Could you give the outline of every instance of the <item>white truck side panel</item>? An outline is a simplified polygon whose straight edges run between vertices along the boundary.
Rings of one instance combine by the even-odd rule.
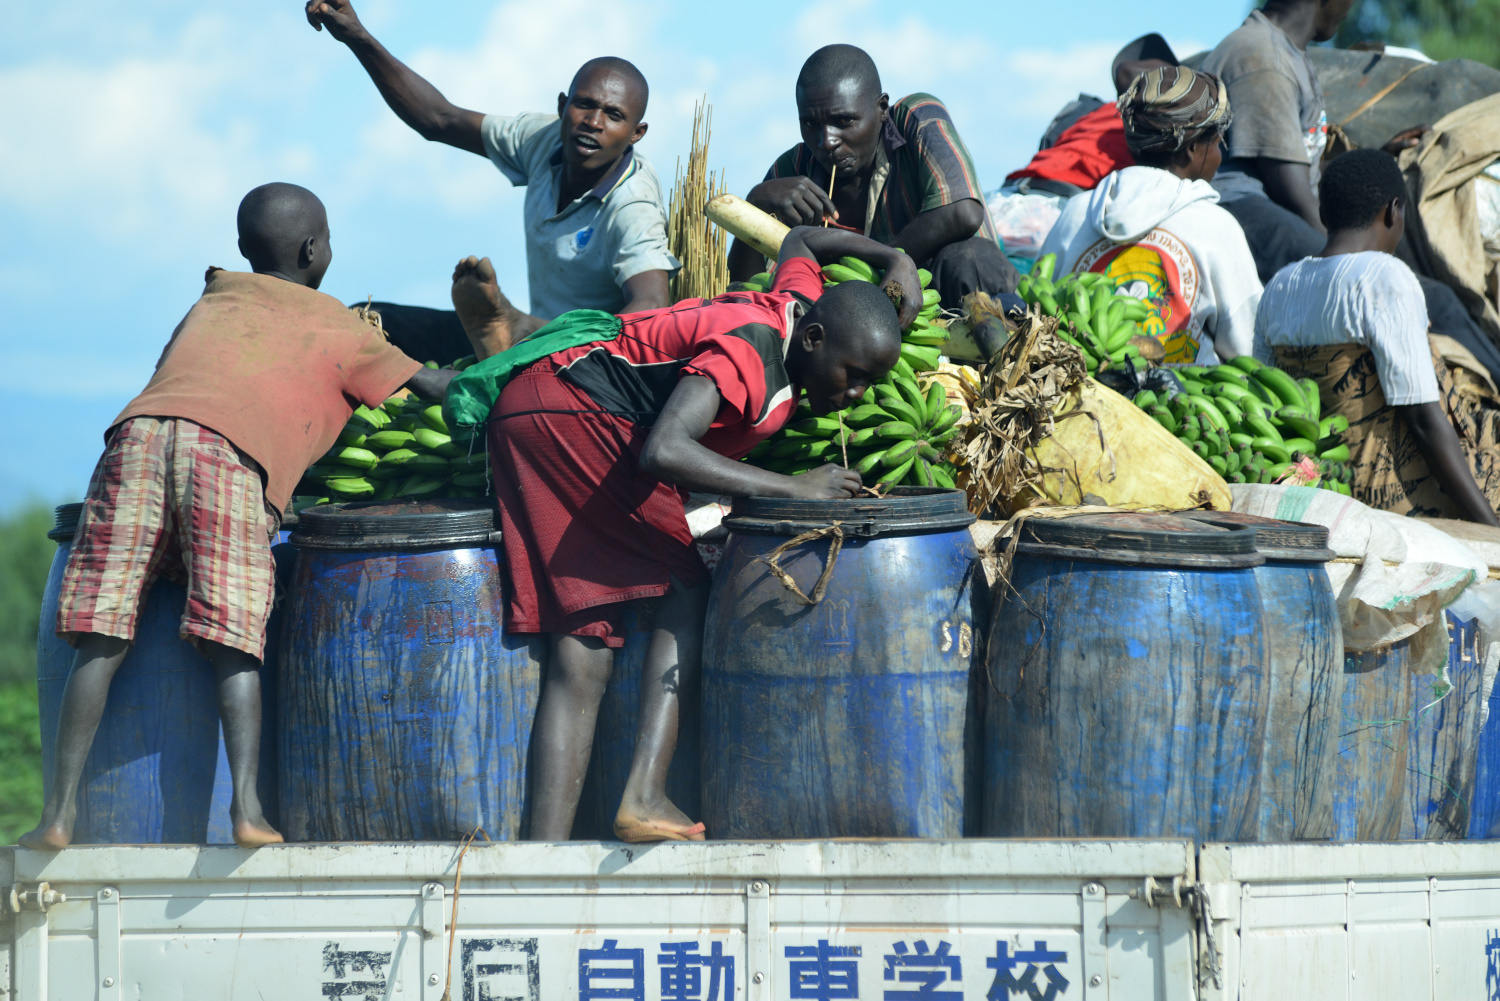
[[[0,1001],[11,1001],[15,997],[11,989],[13,980],[12,969],[12,962],[14,954],[15,918],[8,906],[0,904]],[[7,891],[14,883],[14,862],[12,853],[0,851],[0,895],[8,895]]]
[[[649,847],[515,844],[474,846],[464,858],[454,922],[455,845],[298,845],[248,852],[226,847],[84,847],[52,855],[14,851],[15,883],[34,892],[42,882],[68,898],[43,910],[22,908],[16,924],[15,997],[27,1001],[123,1001],[353,998],[362,1001],[457,1001],[635,999],[647,1001],[881,998],[893,1001],[1031,998],[1035,1001],[1187,1001],[1195,997],[1193,918],[1166,894],[1141,895],[1148,876],[1164,888],[1192,881],[1193,847],[1186,842],[971,842],[841,842],[672,844]]]
[[[1414,842],[1393,844],[1301,845],[1206,845],[1198,856],[1199,877],[1211,899],[1218,946],[1223,955],[1222,991],[1210,990],[1206,996],[1244,1001],[1286,1001],[1290,998],[1318,998],[1327,1001],[1500,1001],[1500,842]]]

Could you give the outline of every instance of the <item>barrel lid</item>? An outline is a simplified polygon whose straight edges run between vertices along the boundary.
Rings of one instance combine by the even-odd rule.
[[[1017,555],[1129,565],[1215,569],[1236,569],[1262,565],[1266,559],[1256,550],[1253,531],[1210,524],[1175,515],[1131,512],[1112,512],[1060,518],[1034,518],[1024,522],[1016,549]]]
[[[858,537],[928,533],[966,528],[977,520],[967,509],[966,497],[961,491],[918,487],[896,487],[882,497],[862,497],[833,500],[814,500],[755,497],[737,499],[724,523],[728,531],[746,534],[794,536],[840,522],[846,535]]]
[[[83,507],[83,502],[72,502],[56,506],[54,512],[55,518],[54,527],[47,532],[47,537],[51,540],[57,542],[69,541],[74,537]]]
[[[498,541],[493,508],[487,501],[453,498],[398,501],[366,501],[328,504],[304,509],[289,541],[301,549],[346,552],[399,550],[414,551],[489,545]]]
[[[1257,550],[1269,560],[1284,562],[1328,563],[1337,556],[1329,547],[1330,530],[1321,525],[1285,521],[1239,512],[1193,511],[1183,512],[1181,516],[1227,528],[1248,528],[1255,532]]]

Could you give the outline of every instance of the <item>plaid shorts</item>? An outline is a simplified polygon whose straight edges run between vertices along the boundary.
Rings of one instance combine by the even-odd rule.
[[[137,417],[123,422],[114,433],[93,474],[60,589],[55,631],[73,644],[82,632],[134,640],[139,612],[152,583],[160,576],[186,585],[187,596],[179,635],[198,646],[204,639],[262,658],[266,624],[274,597],[274,564],[270,546],[279,527],[279,516],[265,501],[260,467],[218,433],[184,419]]]

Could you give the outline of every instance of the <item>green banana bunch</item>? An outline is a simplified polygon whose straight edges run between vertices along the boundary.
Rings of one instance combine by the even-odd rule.
[[[940,322],[941,304],[939,292],[928,287],[933,276],[925,269],[919,269],[918,274],[923,290],[923,304],[913,324],[903,334],[901,357],[914,372],[933,371],[939,367],[942,346],[947,343],[948,335],[946,325]],[[879,283],[881,276],[870,264],[857,258],[843,257],[836,263],[826,265],[822,268],[826,288],[844,281],[863,281]]]
[[[936,370],[940,362],[941,349],[948,341],[947,325],[940,321],[941,305],[939,292],[928,287],[933,277],[927,269],[919,269],[918,274],[923,290],[923,304],[916,319],[908,330],[904,332],[901,357],[916,372]],[[882,277],[870,264],[860,259],[847,256],[822,268],[826,289],[843,281],[862,281],[877,283]],[[731,284],[731,291],[769,292],[773,280],[771,274],[763,272],[745,281]]]
[[[1096,374],[1100,369],[1132,365],[1138,369],[1147,367],[1138,349],[1130,343],[1132,338],[1143,333],[1140,323],[1149,316],[1150,309],[1141,299],[1117,294],[1116,285],[1103,274],[1091,272],[1071,274],[1053,282],[1056,254],[1048,254],[1038,260],[1029,275],[1021,280],[1016,291],[1030,305],[1035,306],[1045,315],[1060,319],[1057,335],[1079,349],[1090,374]]]
[[[306,471],[296,491],[298,510],[316,502],[431,497],[484,497],[489,491],[489,472],[483,437],[477,434],[451,435],[438,406],[412,397],[391,397],[378,407],[357,406],[333,448]],[[455,363],[454,368],[474,363],[472,358]]]
[[[1307,456],[1313,459],[1322,477],[1319,486],[1348,495],[1352,475],[1349,446],[1342,439],[1350,424],[1343,415],[1321,416],[1318,386],[1310,380],[1302,380],[1244,355],[1216,367],[1187,366],[1173,369],[1185,392],[1166,401],[1150,390],[1137,393],[1135,403],[1232,483],[1275,483],[1293,463]]]
[[[871,387],[860,404],[833,416],[813,416],[804,403],[787,427],[755,447],[745,458],[748,463],[789,475],[801,474],[829,462],[844,462],[861,474],[866,484],[884,487],[907,485],[955,489],[955,469],[944,459],[943,448],[958,435],[962,407],[948,403],[945,388],[935,379],[922,389],[912,368],[903,358],[886,377]]]

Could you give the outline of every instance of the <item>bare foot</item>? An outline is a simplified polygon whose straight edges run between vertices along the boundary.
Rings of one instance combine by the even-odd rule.
[[[451,297],[460,320],[480,361],[504,350],[513,342],[517,321],[523,315],[509,301],[499,288],[495,271],[490,259],[470,256],[458,262],[454,271]]]
[[[71,825],[55,823],[48,825],[41,825],[17,839],[19,846],[26,849],[42,851],[56,851],[70,846],[72,836]]]
[[[658,807],[652,809],[644,804],[623,802],[614,821],[613,830],[617,837],[628,843],[638,843],[670,840],[675,841],[705,841],[705,824],[695,823],[668,801],[663,799]]]
[[[74,824],[76,820],[76,805],[66,810],[55,812],[44,807],[43,815],[36,828],[20,837],[17,842],[19,846],[30,850],[55,851],[68,847],[71,843]]]
[[[253,849],[272,844],[284,843],[283,836],[268,824],[263,821],[256,823],[246,820],[239,820],[234,823],[232,834],[235,844],[240,847]]]

